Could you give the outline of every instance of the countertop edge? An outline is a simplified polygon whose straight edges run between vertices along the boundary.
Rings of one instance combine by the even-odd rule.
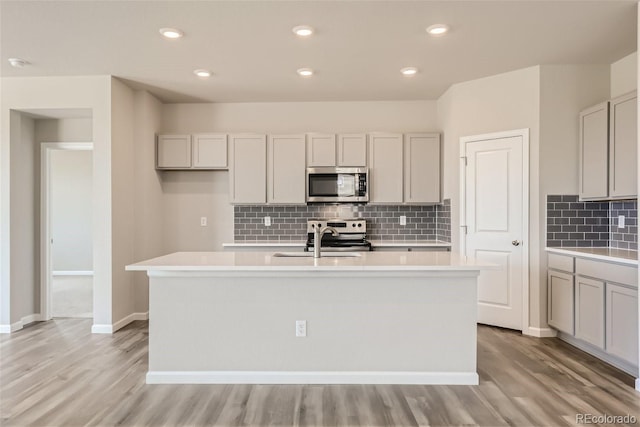
[[[397,241],[390,241],[370,240],[373,247],[451,247],[452,244],[448,242],[434,241],[405,241],[401,242]],[[222,243],[222,248],[243,247],[302,247],[306,246],[306,241],[301,241],[283,242],[279,241],[277,242],[254,242],[256,243],[248,242],[234,242]]]
[[[631,259],[619,257],[608,255],[596,254],[585,252],[580,251],[579,248],[566,248],[550,247],[546,247],[544,251],[548,252],[561,254],[579,257],[604,261],[615,263],[638,267],[638,259]]]

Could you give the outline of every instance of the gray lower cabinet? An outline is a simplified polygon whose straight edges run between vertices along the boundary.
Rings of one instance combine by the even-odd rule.
[[[576,302],[575,321],[575,337],[583,340],[601,349],[605,349],[605,318],[604,313],[605,283],[601,281],[583,277],[578,275],[576,278],[576,294],[575,298]]]
[[[559,330],[574,335],[574,278],[573,273],[550,270],[548,272],[548,321],[549,325]]]
[[[560,332],[559,337],[580,348],[634,375],[638,375],[638,350],[639,344],[638,315],[638,274],[637,267],[598,260],[548,253],[548,324]]]
[[[638,364],[638,290],[629,287],[607,283],[606,289],[606,329],[605,333],[606,337],[606,347],[608,352],[630,363],[634,364]]]

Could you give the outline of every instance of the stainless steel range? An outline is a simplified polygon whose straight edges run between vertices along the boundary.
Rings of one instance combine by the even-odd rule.
[[[371,251],[371,243],[366,240],[366,220],[362,219],[311,219],[307,221],[307,232],[308,236],[305,251],[313,251],[314,243],[314,230],[327,226],[331,227],[337,231],[338,235],[334,237],[331,233],[327,233],[322,237],[321,244],[322,251]]]

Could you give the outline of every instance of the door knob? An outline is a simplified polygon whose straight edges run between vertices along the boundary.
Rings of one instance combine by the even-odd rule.
[[[512,243],[513,246],[519,246],[521,242],[518,240],[513,240]]]

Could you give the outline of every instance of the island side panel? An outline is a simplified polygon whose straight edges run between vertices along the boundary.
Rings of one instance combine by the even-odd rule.
[[[239,275],[206,273],[211,277],[150,277],[150,337],[148,382],[235,382],[288,383],[292,382],[323,383],[471,383],[476,382],[476,272],[391,274],[354,272],[342,274],[314,272],[314,274],[251,274]],[[295,336],[295,320],[307,320],[307,336],[302,338]]]

